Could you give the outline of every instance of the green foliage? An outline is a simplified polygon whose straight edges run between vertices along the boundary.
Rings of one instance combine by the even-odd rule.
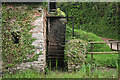
[[[91,54],[87,54],[87,62],[89,62],[94,61],[92,62],[96,63],[101,66],[116,67],[116,65],[115,65],[118,59],[118,54],[94,54],[93,56],[94,60],[91,60]],[[77,29],[73,30],[75,31],[75,38],[77,38],[83,40],[87,42],[91,42],[89,41],[93,42],[91,41],[98,42],[96,41],[101,42],[102,42],[102,39],[100,38],[96,35],[92,33]],[[106,52],[111,52],[112,51],[109,47],[108,45],[104,44],[97,44],[93,45],[94,50],[93,48],[94,53],[95,52],[101,52],[99,51]],[[67,40],[71,40],[72,38],[72,28],[71,28],[68,26],[67,25],[66,34],[67,35],[66,38]],[[90,52],[91,52],[90,49],[90,44],[87,44],[87,51]]]
[[[57,71],[52,71],[48,69],[47,70],[47,74],[46,75],[41,73],[36,72],[38,71],[29,70],[18,72],[15,74],[8,74],[10,73],[6,74],[5,73],[5,77],[4,75],[3,80],[5,79],[6,80],[5,78],[9,78],[7,79],[14,78],[64,78],[62,79],[67,78],[117,78],[118,76],[117,70],[111,70],[103,69],[105,70],[101,69],[98,69],[94,64],[92,65],[88,64],[88,65],[83,64],[81,68],[80,67],[79,71],[73,72],[71,73],[58,71],[56,70]]]
[[[118,63],[117,59],[112,57],[112,58],[107,59],[105,62],[107,67],[117,68],[115,67],[117,67],[116,63]]]
[[[49,12],[53,15],[51,16],[61,16],[66,17],[65,13],[64,12],[59,9],[61,8],[57,8],[57,11],[55,12]]]
[[[19,63],[29,61],[36,60],[36,59],[38,56],[38,54],[34,55],[31,59],[28,59],[28,55],[33,55],[35,51],[33,45],[31,45],[34,40],[37,40],[33,38],[31,38],[32,34],[32,33],[29,31],[35,27],[36,26],[33,26],[29,23],[33,21],[34,21],[30,15],[32,14],[31,11],[32,10],[28,10],[21,8],[17,8],[19,7],[15,5],[17,4],[3,4],[2,7],[2,23],[3,21],[2,26],[3,26],[2,29],[2,35],[3,33],[2,37],[3,39],[2,46],[3,44],[2,50],[3,48],[2,53],[2,58],[4,62],[7,67],[10,67],[9,63],[10,64],[14,64],[10,66],[12,66],[17,63]],[[16,44],[15,41],[16,40],[18,39],[18,41]],[[10,6],[12,7],[7,7]],[[14,31],[14,35],[13,33]],[[17,39],[15,39],[16,37]]]
[[[119,24],[119,13],[118,4],[120,3],[116,2],[117,3],[113,2],[110,3],[106,2],[105,3],[103,2],[99,3],[95,2],[70,2],[64,3],[66,2],[60,2],[59,4],[58,2],[58,7],[63,11],[65,12],[66,16],[71,17],[73,16],[74,18],[74,22],[75,26],[73,26],[77,29],[80,29],[88,32],[92,32],[98,35],[99,36],[101,36],[115,39],[119,39],[119,37],[120,37],[118,33],[119,27],[118,28]],[[73,23],[72,19],[68,19],[68,23],[70,27],[72,27],[72,23]]]
[[[42,55],[42,52],[39,53],[39,54],[33,55],[35,56],[31,58],[26,60],[26,62],[28,62],[37,61],[40,54],[41,55]],[[32,53],[33,53],[33,52],[32,51]]]
[[[59,9],[61,8],[58,8],[57,11],[57,15],[55,16],[64,16],[65,17],[66,16],[64,12]]]
[[[14,74],[8,74],[10,73],[6,74],[5,75],[3,78],[3,79],[6,78],[41,78],[42,73],[41,75],[39,72],[31,70],[26,70],[24,71],[16,72],[16,74],[12,75]]]
[[[86,43],[83,41],[79,39],[73,39],[71,40],[65,44],[65,59],[68,63],[75,64],[80,64],[84,62],[85,62],[85,57],[86,47]]]
[[[92,33],[81,30],[77,29],[74,29],[75,36],[74,34],[75,38],[77,38],[83,40],[87,42],[93,42],[91,41],[96,42],[98,42],[96,41],[100,42],[104,41],[96,35]],[[111,51],[111,50],[108,45],[104,44],[95,44],[97,45],[93,45],[94,51],[93,49],[94,52],[107,51]],[[68,26],[67,25],[66,34],[67,35],[66,38],[68,40],[72,38],[72,28],[71,28]],[[90,52],[90,44],[88,44],[88,48],[87,51]]]

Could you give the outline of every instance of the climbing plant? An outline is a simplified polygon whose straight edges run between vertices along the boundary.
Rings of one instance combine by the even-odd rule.
[[[25,7],[23,7],[19,6],[24,4],[17,5],[19,4],[11,4],[5,3],[3,4],[2,5],[2,41],[3,39],[2,46],[2,57],[4,64],[3,66],[7,67],[14,66],[14,64],[24,62],[36,60],[39,54],[40,54],[42,53],[36,54],[34,54],[35,50],[33,45],[31,45],[32,43],[35,39],[30,37],[32,36],[32,33],[29,31],[35,27],[36,26],[32,26],[30,23],[34,20],[31,15],[33,15],[30,10],[25,9]],[[28,57],[31,55],[32,55],[32,57]]]
[[[79,65],[85,62],[87,60],[85,59],[86,55],[85,52],[86,54],[86,46],[87,46],[86,42],[80,39],[71,39],[70,41],[65,44],[65,62],[68,62],[70,64],[74,64],[74,65],[78,64]]]

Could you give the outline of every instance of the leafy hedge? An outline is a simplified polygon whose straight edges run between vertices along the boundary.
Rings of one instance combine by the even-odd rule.
[[[59,6],[61,10],[64,11],[67,16],[71,17],[72,15],[74,18],[75,16],[74,21],[75,26],[73,26],[77,29],[80,29],[88,32],[92,32],[98,35],[98,36],[109,37],[107,38],[119,39],[119,37],[120,37],[118,33],[119,27],[119,11],[118,6],[119,2],[103,2],[99,3],[95,2],[70,2],[64,3],[66,2],[62,2],[58,3],[58,8]],[[73,23],[72,19],[68,19],[68,23],[70,27],[72,27],[72,23]]]

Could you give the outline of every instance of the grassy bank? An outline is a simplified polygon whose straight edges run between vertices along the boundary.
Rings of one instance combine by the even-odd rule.
[[[118,54],[94,54],[94,58],[93,56],[94,60],[94,62],[98,64],[99,65],[112,67],[116,67],[116,65],[115,65],[117,61],[118,57]],[[83,40],[87,42],[92,42],[90,41],[98,42],[96,41],[101,42],[104,41],[99,37],[93,33],[83,31],[83,30],[76,29],[74,30],[75,34],[75,37],[74,38],[78,38]],[[94,45],[93,46],[94,49],[92,50],[95,52],[102,52],[100,51],[104,52],[108,52],[112,51],[107,44],[96,44]],[[67,29],[66,36],[67,34],[66,38],[67,40],[71,40],[73,37],[72,36],[72,28],[71,28],[67,26]],[[92,55],[88,54],[87,53],[88,61],[90,61],[91,56]],[[88,52],[90,52],[90,44],[88,44],[87,49]]]

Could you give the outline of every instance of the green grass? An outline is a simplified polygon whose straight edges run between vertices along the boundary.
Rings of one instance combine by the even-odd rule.
[[[46,75],[42,73],[38,73],[37,71],[29,70],[27,70],[15,73],[16,74],[4,74],[6,75],[2,78],[117,78],[118,74],[117,73],[117,69],[113,70],[100,70],[94,65],[89,65],[91,64],[84,65],[84,63],[80,69],[79,67],[79,72],[77,69],[76,72],[72,72],[72,73],[55,70],[54,71],[50,70],[47,70]]]
[[[52,71],[48,73],[50,74],[45,77],[47,78],[112,78],[112,75],[115,79],[117,76],[117,72],[115,71],[105,71],[95,70],[97,71],[92,73],[94,74],[90,75],[89,73],[80,72],[82,71],[74,72],[70,73],[66,72]],[[56,76],[56,74],[57,74],[57,75]]]
[[[4,78],[41,78],[42,76],[43,75],[39,73],[39,72],[31,70],[26,70],[24,71],[16,72],[16,74],[11,74],[9,73],[5,74]]]
[[[103,66],[116,67],[116,65],[115,65],[117,61],[118,57],[118,54],[95,54],[93,55],[94,61],[94,62],[98,64]],[[98,42],[102,42],[103,40],[95,34],[94,33],[86,32],[82,30],[76,29],[74,29],[75,34],[75,38],[78,38],[83,40],[87,42],[93,42],[91,41]],[[112,51],[109,47],[108,45],[104,44],[94,44],[93,47],[93,49],[94,47],[93,52],[111,52]],[[71,40],[73,38],[72,35],[72,28],[71,28],[67,26],[67,29],[66,36],[67,34],[66,38],[67,40]],[[86,60],[90,61],[91,58],[91,54],[87,54],[88,59]],[[91,52],[90,48],[90,44],[88,44],[87,49],[88,52]]]

